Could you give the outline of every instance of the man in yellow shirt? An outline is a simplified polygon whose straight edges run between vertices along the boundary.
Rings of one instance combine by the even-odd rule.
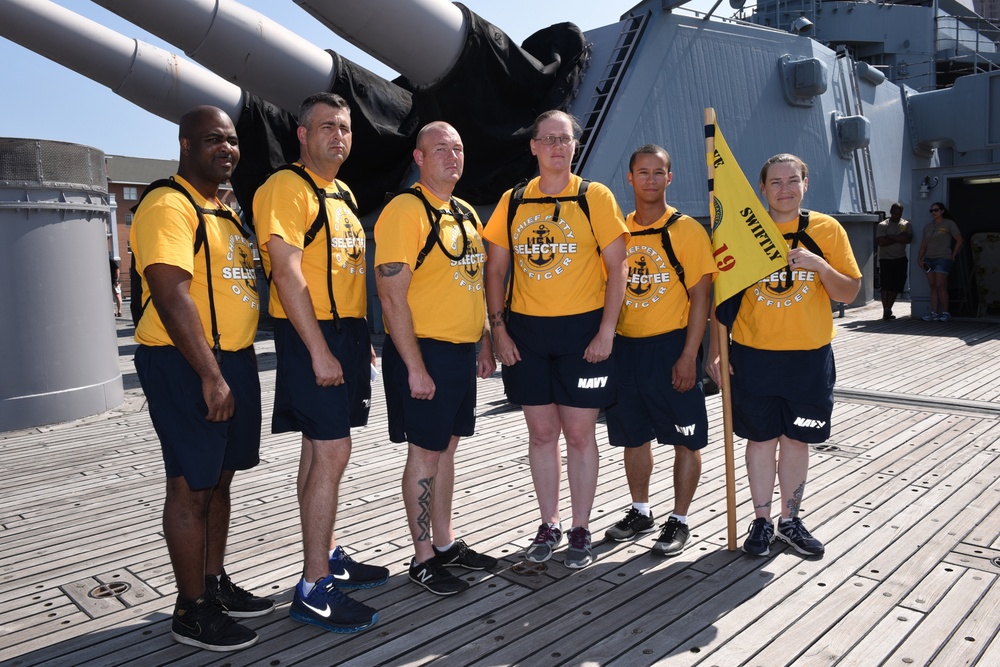
[[[662,147],[650,144],[638,148],[631,156],[627,178],[634,191],[636,210],[625,218],[631,235],[626,250],[629,273],[614,346],[619,382],[618,402],[606,409],[609,443],[622,448],[626,475],[633,502],[625,516],[605,533],[607,538],[621,542],[656,529],[649,503],[649,485],[653,467],[652,437],[674,448],[673,478],[674,508],[652,549],[656,555],[675,556],[684,551],[690,536],[687,517],[701,473],[701,449],[708,445],[708,424],[699,358],[708,316],[712,280],[716,272],[710,240],[702,225],[667,204],[666,191],[672,177],[670,156]]]
[[[268,614],[274,601],[254,596],[231,582],[223,567],[230,513],[230,486],[236,470],[252,469],[259,461],[261,402],[256,360],[252,345],[257,327],[259,302],[250,259],[249,233],[218,197],[219,186],[228,180],[240,157],[234,124],[222,110],[208,106],[191,109],[180,121],[180,158],[177,176],[146,191],[138,206],[130,234],[134,265],[141,279],[141,292],[133,295],[143,307],[136,328],[136,371],[149,405],[150,417],[160,441],[167,475],[163,528],[178,591],[171,632],[177,642],[215,651],[230,651],[250,646],[258,640],[256,633],[231,619]]]
[[[265,273],[271,276],[269,309],[275,320],[276,377],[272,432],[302,432],[302,446],[297,484],[303,536],[304,566],[289,613],[293,619],[339,633],[362,631],[377,621],[377,611],[345,595],[340,589],[373,587],[387,582],[388,569],[354,562],[335,541],[334,529],[340,482],[351,453],[350,428],[366,425],[370,406],[370,364],[375,360],[366,319],[365,235],[353,207],[353,195],[336,177],[352,146],[350,108],[342,97],[329,93],[318,93],[305,99],[299,110],[297,134],[301,152],[299,162],[287,169],[279,169],[257,190],[252,207]]]
[[[383,367],[390,440],[409,444],[402,482],[402,493],[415,553],[409,568],[409,579],[437,595],[453,595],[468,589],[468,583],[448,572],[447,567],[481,570],[494,568],[498,560],[470,549],[462,539],[455,539],[451,521],[455,455],[460,437],[475,433],[476,376],[488,378],[496,368],[486,322],[483,288],[484,249],[478,217],[470,206],[452,195],[464,168],[463,144],[457,131],[445,122],[432,122],[419,132],[413,156],[421,177],[413,189],[394,198],[384,209],[376,225],[376,280],[388,334],[383,348]],[[476,341],[482,345],[477,356]]]

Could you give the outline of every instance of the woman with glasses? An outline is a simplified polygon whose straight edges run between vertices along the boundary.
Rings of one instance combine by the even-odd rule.
[[[501,364],[507,400],[522,406],[529,435],[529,461],[542,522],[525,558],[532,562],[545,562],[562,540],[559,505],[561,474],[560,433],[567,443],[567,470],[572,502],[572,521],[564,564],[579,569],[593,562],[588,520],[596,492],[599,463],[595,429],[599,410],[615,401],[615,389],[611,354],[614,334],[625,291],[627,227],[612,192],[602,184],[584,181],[570,171],[580,129],[575,119],[560,110],[542,113],[533,124],[529,150],[537,157],[539,176],[503,194],[483,233],[491,245],[486,264],[486,294],[494,351]]]
[[[942,203],[936,202],[930,208],[933,222],[924,229],[917,259],[918,265],[925,271],[929,283],[931,312],[921,318],[925,321],[939,321],[948,322],[951,318],[949,307],[948,277],[954,262],[963,244],[963,238],[956,224],[948,218],[948,211]]]

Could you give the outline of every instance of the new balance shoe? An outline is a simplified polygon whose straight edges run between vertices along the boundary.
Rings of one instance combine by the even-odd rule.
[[[662,525],[660,533],[652,548],[652,553],[662,556],[676,556],[683,552],[688,542],[690,534],[689,527],[675,518],[671,517]]]
[[[178,602],[173,613],[171,630],[174,641],[206,650],[222,652],[239,650],[254,645],[258,640],[257,634],[251,629],[241,625],[225,614],[212,598],[206,595],[193,602]]]
[[[232,617],[241,618],[255,617],[269,614],[274,608],[274,602],[267,598],[258,597],[236,585],[232,581],[223,570],[219,578],[207,574],[205,578],[206,596],[214,599],[224,613]]]
[[[801,554],[813,556],[823,554],[825,550],[824,545],[810,534],[799,517],[794,517],[788,520],[780,519],[776,530],[776,538],[786,542]]]
[[[460,567],[470,570],[492,570],[498,563],[497,559],[487,555],[478,553],[469,547],[462,539],[454,540],[453,544],[447,551],[441,551],[437,547],[433,547],[435,555],[442,565],[446,567]]]
[[[303,594],[301,581],[296,585],[294,597],[290,610],[290,617],[297,621],[319,627],[332,632],[341,633],[351,633],[363,630],[373,625],[379,617],[376,610],[349,597],[338,589],[333,574],[318,581],[308,596]]]
[[[930,313],[920,318],[924,321],[938,321],[941,319],[941,315],[932,311]]]
[[[654,531],[656,525],[652,513],[648,516],[644,515],[633,506],[629,508],[625,516],[613,526],[606,531],[605,535],[606,539],[617,541],[625,541],[633,539],[642,534],[648,533]]]
[[[574,527],[568,533],[569,546],[566,552],[564,563],[566,567],[574,569],[580,569],[592,563],[594,559],[591,547],[591,535],[588,529],[581,527]]]
[[[409,569],[409,576],[410,580],[437,595],[444,596],[454,595],[463,592],[469,588],[469,584],[448,571],[437,556],[435,556],[422,563],[411,562]]]
[[[389,571],[386,567],[368,565],[356,562],[338,545],[329,560],[329,571],[336,581],[336,587],[343,589],[359,589],[376,587],[385,583],[389,576]]]
[[[947,322],[951,321],[951,314],[948,312],[942,312],[939,317],[939,321],[943,322]]]
[[[554,549],[560,544],[562,537],[562,530],[557,526],[553,526],[543,522],[539,528],[535,538],[532,543],[527,549],[525,558],[529,561],[539,563],[547,561],[551,556]]]
[[[751,524],[748,530],[748,536],[743,545],[742,550],[748,554],[758,556],[768,556],[770,552],[769,547],[774,538],[774,524],[765,518],[761,517],[755,519]]]

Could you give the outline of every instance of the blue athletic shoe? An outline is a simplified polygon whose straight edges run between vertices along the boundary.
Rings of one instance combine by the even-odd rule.
[[[336,581],[336,586],[341,589],[358,589],[375,587],[386,583],[389,576],[389,571],[386,567],[368,565],[356,562],[338,545],[329,561],[330,572]]]
[[[373,625],[378,619],[377,611],[349,597],[337,589],[334,577],[330,575],[320,580],[307,597],[302,594],[301,580],[296,586],[293,602],[290,608],[291,619],[304,623],[311,624],[329,631],[339,633],[351,633],[363,630]]]

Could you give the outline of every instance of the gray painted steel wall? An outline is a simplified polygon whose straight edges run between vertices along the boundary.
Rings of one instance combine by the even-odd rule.
[[[107,236],[109,213],[104,153],[89,147],[59,142],[24,139],[0,139],[0,286],[0,423],[0,432],[71,420],[104,411],[121,404],[124,399],[113,314]]]

